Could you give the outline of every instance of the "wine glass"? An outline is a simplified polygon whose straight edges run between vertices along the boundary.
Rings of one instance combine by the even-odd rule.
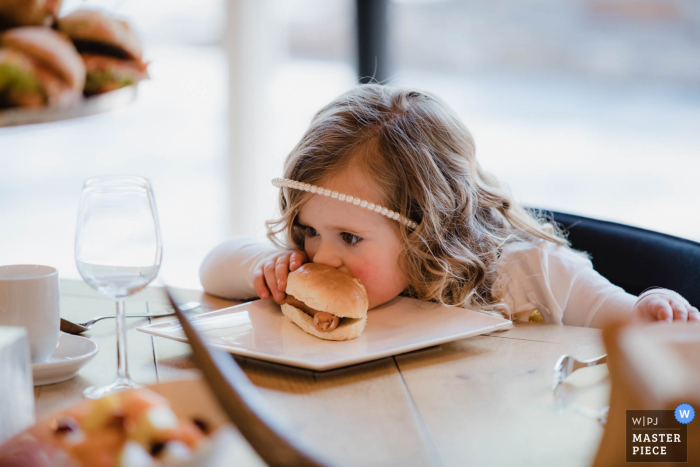
[[[77,267],[83,279],[93,288],[104,295],[116,301],[117,373],[115,380],[109,385],[101,387],[93,386],[86,389],[83,394],[89,398],[97,398],[123,390],[138,387],[130,378],[128,374],[124,302],[125,298],[145,288],[157,275],[161,263],[162,251],[161,235],[155,201],[150,182],[146,179],[134,176],[103,176],[85,180],[81,196],[75,241],[75,258]]]

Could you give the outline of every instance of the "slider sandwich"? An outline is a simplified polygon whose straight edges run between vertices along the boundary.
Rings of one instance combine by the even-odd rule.
[[[85,69],[82,61],[72,44],[65,36],[48,28],[34,26],[9,29],[0,35],[0,108],[20,106],[69,105],[77,103],[82,98],[82,91],[85,80]]]
[[[142,61],[143,55],[140,41],[127,22],[109,17],[98,11],[92,10],[78,10],[66,16],[58,19],[58,28],[72,40],[83,59],[87,72],[84,94],[88,96],[103,93],[134,84],[148,77],[147,72],[147,64]]]
[[[325,265],[314,263],[306,263],[288,275],[285,300],[281,301],[274,300],[280,305],[284,315],[306,332],[322,339],[331,340],[347,340],[357,338],[363,331],[367,321],[368,299],[366,290],[360,281],[341,271]]]
[[[50,26],[54,23],[60,9],[61,4],[61,0],[0,0],[0,29],[5,28],[21,26]]]

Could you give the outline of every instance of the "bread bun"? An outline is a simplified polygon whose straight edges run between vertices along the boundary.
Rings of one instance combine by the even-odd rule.
[[[127,58],[141,62],[143,53],[140,41],[138,37],[128,24],[124,21],[108,17],[99,11],[82,9],[58,19],[59,30],[76,42],[90,42],[103,44],[122,51],[126,54]]]
[[[367,319],[366,314],[361,318],[357,319],[347,318],[342,318],[338,326],[331,331],[325,332],[318,331],[315,327],[313,318],[306,313],[291,305],[282,303],[281,307],[283,314],[304,331],[316,337],[327,340],[340,341],[353,339],[361,335],[365,327]]]
[[[82,92],[85,81],[86,71],[82,59],[73,45],[64,35],[56,32],[49,28],[31,26],[11,29],[0,35],[0,45],[22,52],[42,66],[57,74],[72,90]]]
[[[78,104],[82,96],[79,90],[69,88],[68,84],[55,73],[41,66],[36,66],[36,75],[42,84],[47,106],[69,107]]]
[[[61,0],[0,0],[0,28],[5,27],[28,26],[51,26],[54,22],[61,5]]]
[[[368,306],[368,298],[365,288],[360,281],[341,271],[326,265],[315,263],[306,263],[296,270],[289,273],[287,281],[286,292],[313,309],[327,312],[342,318],[349,318],[360,319],[366,317]]]

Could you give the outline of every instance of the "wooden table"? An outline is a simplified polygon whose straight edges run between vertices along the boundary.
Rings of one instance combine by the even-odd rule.
[[[237,361],[276,411],[303,438],[327,452],[344,465],[516,465],[587,466],[591,464],[602,433],[602,426],[595,420],[572,411],[556,412],[551,386],[553,365],[561,354],[571,353],[581,358],[590,358],[604,353],[599,330],[583,328],[529,323],[504,332],[480,336],[376,361],[324,372],[304,370],[237,356]],[[148,384],[196,375],[188,345],[138,332],[135,328],[146,323],[145,319],[129,319],[128,324],[128,354],[130,374],[136,382]],[[88,335],[101,346],[98,355],[74,379],[61,383],[35,388],[37,417],[82,400],[82,390],[90,385],[110,383],[116,372],[116,343],[113,320],[98,322]],[[77,280],[61,280],[61,315],[67,319],[82,322],[96,316],[114,313],[114,303]],[[163,311],[167,306],[161,288],[150,287],[127,300],[126,313]],[[181,290],[180,299],[202,301],[204,310],[214,310],[236,304],[193,290]],[[243,441],[237,465],[260,465],[261,461]]]

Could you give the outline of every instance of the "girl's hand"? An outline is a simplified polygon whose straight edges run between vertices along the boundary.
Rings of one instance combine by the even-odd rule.
[[[700,314],[697,308],[690,305],[688,301],[683,298],[678,294],[660,291],[653,291],[655,292],[643,296],[639,299],[634,307],[633,312],[634,316],[644,321],[667,321],[665,322],[679,321],[688,322],[697,324],[700,323]]]
[[[285,292],[288,273],[297,269],[308,260],[305,252],[298,250],[287,250],[268,258],[259,265],[254,275],[254,289],[261,299],[267,299],[273,297],[279,300],[283,300],[286,296]]]

